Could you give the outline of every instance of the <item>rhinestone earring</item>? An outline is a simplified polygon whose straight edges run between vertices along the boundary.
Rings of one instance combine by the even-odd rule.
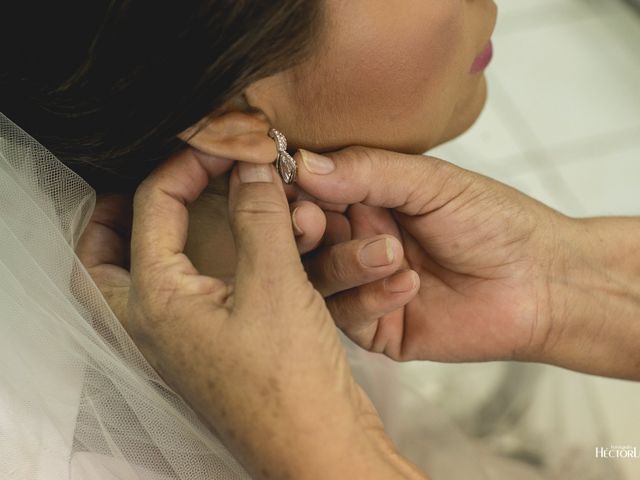
[[[275,162],[276,169],[283,180],[287,184],[295,183],[297,171],[297,166],[295,161],[290,154],[286,151],[287,147],[287,141],[285,136],[277,130],[272,128],[269,132],[269,136],[276,142],[277,156]]]

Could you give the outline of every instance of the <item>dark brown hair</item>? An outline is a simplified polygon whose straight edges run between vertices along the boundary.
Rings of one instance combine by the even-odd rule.
[[[61,160],[79,173],[99,191],[129,191],[162,159],[183,146],[176,135],[217,109],[254,81],[289,67],[307,53],[318,32],[320,11],[319,0],[70,0],[59,2],[18,0],[3,6],[0,42],[4,47],[0,63],[0,111],[33,136]]]

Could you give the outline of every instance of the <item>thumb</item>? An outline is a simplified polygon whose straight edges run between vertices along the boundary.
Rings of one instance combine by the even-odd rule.
[[[235,305],[241,308],[243,304],[255,306],[256,299],[269,298],[271,302],[288,301],[293,289],[299,286],[306,286],[308,282],[298,251],[292,226],[289,207],[282,181],[271,164],[256,164],[238,161],[229,178],[229,219],[237,254],[237,261],[235,281]]]
[[[438,158],[422,155],[410,155],[372,148],[358,147],[351,147],[340,151],[321,155],[300,149],[295,156],[299,168],[296,183],[306,192],[321,201],[330,202],[343,206],[360,203],[373,207],[393,208],[399,212],[413,216],[429,213],[439,208],[468,188],[473,178],[467,171]]]

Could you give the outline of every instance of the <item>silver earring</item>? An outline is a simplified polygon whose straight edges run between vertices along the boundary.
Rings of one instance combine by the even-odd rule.
[[[272,127],[269,132],[269,136],[275,141],[277,150],[277,156],[275,162],[276,169],[283,180],[287,184],[291,184],[296,181],[297,167],[295,160],[291,157],[286,150],[287,148],[287,142],[286,138],[282,133]]]

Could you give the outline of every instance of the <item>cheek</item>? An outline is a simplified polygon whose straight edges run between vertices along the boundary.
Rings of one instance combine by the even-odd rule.
[[[334,133],[344,135],[348,131],[353,138],[347,140],[372,143],[373,138],[366,138],[367,134],[379,136],[383,131],[400,139],[403,130],[408,134],[417,127],[438,129],[440,121],[450,115],[459,86],[460,57],[459,53],[463,37],[463,25],[459,2],[421,1],[422,7],[399,9],[390,2],[384,2],[380,9],[365,16],[346,16],[348,12],[343,13],[344,18],[359,18],[356,24],[350,22],[348,32],[338,32],[330,46],[313,64],[313,68],[300,73],[300,82],[306,84],[299,92],[313,92],[314,96],[310,108],[318,114],[328,113],[334,120],[334,125],[342,124]],[[309,104],[310,98],[301,99],[303,104]],[[417,11],[424,11],[423,15],[416,15]],[[400,131],[394,135],[389,129]]]

